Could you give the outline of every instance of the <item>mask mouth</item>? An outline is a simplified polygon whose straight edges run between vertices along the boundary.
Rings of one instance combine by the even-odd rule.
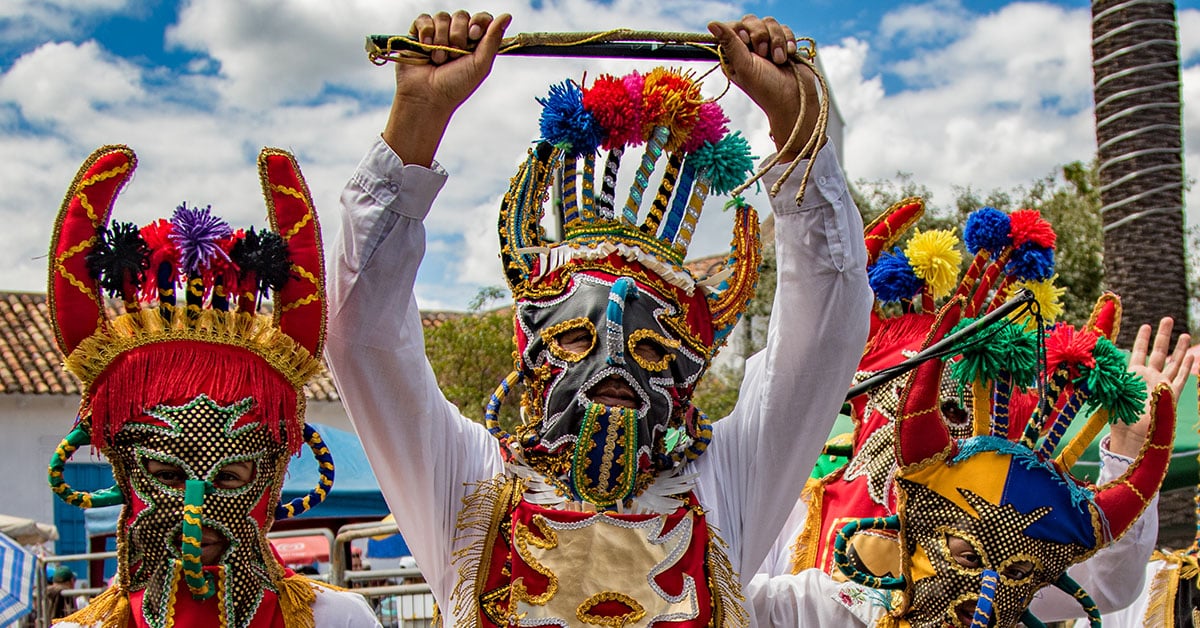
[[[642,405],[642,401],[635,390],[624,378],[617,374],[613,374],[604,378],[584,394],[590,402],[612,407],[618,407],[634,409],[638,408]]]
[[[954,612],[960,626],[966,627],[971,626],[974,616],[977,604],[977,600],[964,600],[954,607]]]
[[[210,526],[202,526],[200,542],[201,550],[200,561],[203,566],[212,566],[217,564],[230,546],[230,540],[223,534]],[[182,534],[177,532],[174,545],[178,546],[181,542]]]

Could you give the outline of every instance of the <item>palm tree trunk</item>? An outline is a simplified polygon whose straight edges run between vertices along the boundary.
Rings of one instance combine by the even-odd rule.
[[[1185,264],[1183,193],[1184,189],[1180,92],[1180,74],[1175,3],[1171,0],[1097,0],[1092,3],[1094,87],[1102,217],[1104,228],[1104,262],[1107,287],[1121,295],[1124,313],[1120,344],[1125,347],[1143,322],[1155,324],[1161,316],[1173,316],[1176,334],[1187,330],[1188,297]]]

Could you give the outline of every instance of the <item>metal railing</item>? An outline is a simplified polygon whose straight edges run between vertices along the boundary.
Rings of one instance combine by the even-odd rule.
[[[367,599],[384,628],[424,628],[431,625],[434,612],[434,602],[431,589],[418,568],[396,568],[365,570],[348,570],[345,561],[348,546],[353,540],[399,533],[395,523],[364,523],[342,526],[336,535],[324,528],[302,529],[268,533],[268,539],[279,539],[319,535],[326,537],[330,544],[330,573],[306,576],[351,590]],[[101,561],[117,557],[117,551],[63,555],[40,556],[35,586],[37,617],[34,624],[37,628],[48,628],[50,621],[49,601],[46,596],[48,566],[75,561]],[[73,598],[92,598],[105,590],[105,583],[97,583],[101,585],[68,589],[61,594]]]

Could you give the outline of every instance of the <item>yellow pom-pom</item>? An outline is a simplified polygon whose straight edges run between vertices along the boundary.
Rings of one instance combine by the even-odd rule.
[[[1059,276],[1055,275],[1049,279],[1042,281],[1024,281],[1014,282],[1009,288],[1005,298],[1012,299],[1021,289],[1027,289],[1032,292],[1037,303],[1042,317],[1047,322],[1053,322],[1063,313],[1064,309],[1060,299],[1067,289],[1056,286],[1054,282]],[[1027,329],[1036,325],[1031,316],[1026,322]]]
[[[962,255],[958,247],[959,239],[949,230],[934,230],[923,232],[917,230],[908,243],[904,251],[916,276],[924,281],[935,299],[948,295],[957,285]]]

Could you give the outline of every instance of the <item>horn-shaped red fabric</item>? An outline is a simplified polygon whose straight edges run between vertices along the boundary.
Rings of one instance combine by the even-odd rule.
[[[1113,539],[1119,539],[1140,516],[1150,499],[1160,488],[1165,476],[1173,448],[1175,421],[1175,400],[1168,384],[1160,383],[1153,392],[1153,421],[1139,457],[1134,461],[1122,476],[1096,490],[1095,501],[1107,520]]]
[[[1115,341],[1119,334],[1122,309],[1119,295],[1111,292],[1104,292],[1099,298],[1094,306],[1088,322],[1085,328]]]
[[[258,167],[271,225],[287,243],[291,258],[292,272],[297,281],[289,281],[275,296],[274,314],[281,329],[302,345],[314,356],[320,356],[325,338],[325,295],[323,257],[320,230],[310,193],[293,156],[285,151],[273,148],[264,148],[259,155]]]
[[[728,287],[720,293],[716,299],[709,303],[713,329],[728,329],[737,323],[749,300],[753,298],[758,280],[758,271],[762,261],[762,249],[759,239],[759,224],[757,212],[749,204],[737,207],[733,240],[731,245],[732,251],[726,263],[726,267],[733,266],[734,274],[726,280]],[[712,351],[713,355],[719,347],[714,347]]]
[[[934,358],[926,361],[915,370],[901,398],[905,401],[895,423],[896,437],[896,456],[901,467],[925,460],[936,454],[950,450],[953,443],[941,412],[941,378],[944,365],[941,359]],[[926,340],[923,349],[944,338],[961,318],[964,300],[957,296],[940,309],[938,319]]]
[[[925,207],[923,199],[916,197],[911,197],[902,200],[891,206],[872,221],[864,230],[864,238],[868,254],[868,265],[874,264],[881,253],[894,245],[897,240],[915,223],[922,217]]]
[[[105,323],[103,296],[89,272],[86,259],[94,246],[97,230],[106,225],[115,199],[136,168],[136,154],[124,145],[108,145],[95,150],[81,166],[65,197],[55,224],[50,253],[49,301],[57,344],[64,355],[70,354],[81,341],[90,336]]]

